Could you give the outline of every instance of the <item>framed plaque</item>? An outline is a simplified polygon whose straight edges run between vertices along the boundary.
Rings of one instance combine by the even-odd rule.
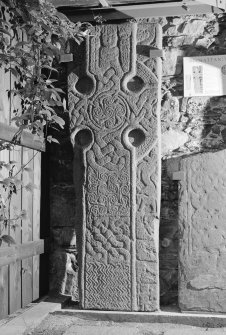
[[[213,55],[209,56],[189,57],[183,57],[184,79],[184,97],[195,96],[217,96],[226,95],[226,55]]]

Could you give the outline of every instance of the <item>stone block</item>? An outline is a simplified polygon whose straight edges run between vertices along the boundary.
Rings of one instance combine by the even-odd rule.
[[[76,201],[75,197],[75,193],[73,185],[69,186],[67,185],[63,186],[59,186],[55,185],[57,186],[51,188],[50,199],[50,216],[51,226],[54,227],[63,227],[70,226],[75,227],[78,225],[76,217],[75,207]]]
[[[171,22],[173,25],[177,25],[177,26],[182,24],[183,22],[184,24],[184,18],[182,17],[173,17],[171,18]]]
[[[52,228],[51,234],[52,233],[53,244],[54,246],[66,247],[70,248],[71,247],[76,247],[77,243],[76,242],[76,232],[75,227],[71,227],[63,226],[59,228]]]
[[[184,51],[177,48],[172,48],[170,49],[166,49],[165,52],[165,58],[163,62],[163,76],[177,75],[181,73],[182,72],[182,68],[183,62]]]
[[[168,27],[167,28],[164,33],[164,35],[169,36],[177,36],[181,33],[179,32],[178,31],[178,26],[176,25],[172,25]]]
[[[158,236],[160,197],[160,159],[159,146],[160,134],[159,130],[160,120],[160,85],[161,59],[157,57],[149,68],[147,64],[150,57],[150,48],[161,49],[161,27],[157,24],[144,23],[138,24],[129,22],[122,24],[107,24],[95,27],[86,41],[86,50],[83,49],[84,66],[78,67],[76,62],[69,65],[69,106],[71,118],[71,136],[74,149],[74,174],[76,205],[76,215],[81,224],[78,230],[80,301],[83,309],[156,311],[159,307]]]
[[[172,37],[170,38],[169,45],[170,47],[177,48],[185,46],[190,45],[195,41],[196,37],[192,35],[181,35],[183,36]]]
[[[54,251],[50,255],[50,291],[52,291],[61,294],[66,294],[71,295],[73,300],[78,300],[78,274],[77,259],[74,251],[68,252],[63,249],[59,249]]]
[[[179,256],[179,305],[182,310],[187,310],[211,312],[226,312],[226,292],[225,288],[226,276],[226,272],[224,267],[225,255],[222,251],[225,247],[226,230],[225,226],[226,214],[226,176],[225,172],[226,160],[226,150],[222,150],[218,152],[205,153],[186,158],[181,160],[181,170],[185,171],[186,179],[180,182],[179,203],[179,229],[180,233]]]
[[[184,35],[192,35],[194,36],[203,35],[204,29],[206,25],[206,24],[205,20],[194,20],[196,19],[189,21],[184,23],[181,29],[181,33]]]
[[[189,140],[189,135],[184,132],[171,129],[162,134],[162,155],[164,155],[170,151],[172,151],[182,146]]]
[[[197,39],[195,43],[195,44],[197,47],[201,47],[207,49],[214,43],[214,38],[206,37],[202,37],[198,39]]]

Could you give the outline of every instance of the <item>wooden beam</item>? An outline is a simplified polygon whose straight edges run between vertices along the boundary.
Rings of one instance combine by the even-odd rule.
[[[50,0],[55,7],[71,6],[80,7],[98,7],[99,3],[99,0]]]
[[[225,0],[197,0],[201,3],[208,4],[212,6],[218,7],[224,10],[226,9],[226,5]]]
[[[101,4],[101,2],[107,2],[109,6],[117,6],[132,5],[143,4],[147,3],[148,4],[152,4],[156,2],[156,0],[50,0],[55,7],[75,7],[79,8],[82,7],[87,9],[90,8],[99,7],[99,4]],[[161,0],[161,2],[170,2],[170,0]],[[177,0],[180,1],[182,0]]]
[[[45,142],[44,138],[41,138],[37,135],[32,134],[27,131],[24,130],[21,135],[19,139],[19,143],[15,144],[19,145],[36,150],[41,151],[45,151]],[[18,128],[11,126],[8,125],[0,122],[0,140],[11,142],[17,133],[18,132]]]
[[[213,13],[217,14],[224,13],[224,10],[213,6],[199,3],[195,1],[188,1],[186,2],[171,2],[157,3],[138,5],[119,6],[104,8],[82,9],[71,7],[63,7],[59,10],[63,13],[68,16],[69,19],[74,22],[100,22],[121,20],[141,18],[169,16],[178,16],[200,14]]]
[[[132,5],[148,3],[154,3],[158,1],[156,0],[108,0],[108,1],[110,5],[115,5],[113,6],[118,5],[118,6],[121,5]],[[170,0],[161,0],[161,2],[170,2]]]
[[[11,263],[34,256],[42,254],[46,251],[46,245],[45,240],[36,240],[38,241],[33,241],[22,244],[12,245],[9,247],[1,247],[0,250],[0,267],[11,264]]]

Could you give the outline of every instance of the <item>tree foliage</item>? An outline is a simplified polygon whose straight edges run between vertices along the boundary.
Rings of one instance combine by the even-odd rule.
[[[19,0],[0,0],[0,67],[4,68],[5,73],[10,72],[13,79],[14,85],[8,92],[8,97],[18,102],[12,105],[12,111],[11,109],[12,120],[18,128],[12,143],[7,143],[0,140],[0,150],[10,150],[13,144],[19,142],[22,131],[26,130],[45,138],[50,142],[57,142],[57,140],[47,133],[48,127],[54,126],[60,128],[64,128],[64,119],[56,113],[55,109],[61,107],[63,112],[67,109],[64,99],[64,94],[57,80],[57,65],[60,60],[61,54],[67,52],[69,45],[69,40],[73,39],[79,44],[87,33],[89,28],[89,24],[73,23],[65,16],[57,11],[54,6],[47,1],[41,0],[27,0],[23,1]],[[3,228],[9,225],[14,227],[21,220],[25,218],[25,211],[19,211],[15,218],[10,218],[6,210],[9,206],[12,197],[19,187],[24,187],[32,191],[34,185],[21,185],[21,181],[17,180],[18,170],[16,162],[0,162],[0,170],[5,169],[8,171],[8,178],[0,178],[1,191],[0,194],[0,246],[3,241],[10,244],[15,242],[7,235],[2,235]],[[20,166],[19,171],[22,171],[28,167]]]

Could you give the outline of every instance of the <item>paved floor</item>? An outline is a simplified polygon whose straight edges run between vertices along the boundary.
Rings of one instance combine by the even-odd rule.
[[[100,321],[87,319],[84,317],[79,317],[71,315],[61,315],[57,312],[55,312],[46,317],[41,324],[34,329],[27,329],[24,335],[226,335],[226,328],[205,328],[181,325],[176,325],[168,323],[163,324],[153,323],[140,323],[126,322],[120,323],[109,321]]]
[[[65,304],[65,297],[54,299],[48,298],[38,303],[32,304],[5,319],[0,321],[0,335],[226,335],[226,314],[203,314],[181,313],[172,309],[154,313],[122,312],[89,311],[79,310],[77,305],[74,306]],[[64,303],[64,310],[61,308]]]

